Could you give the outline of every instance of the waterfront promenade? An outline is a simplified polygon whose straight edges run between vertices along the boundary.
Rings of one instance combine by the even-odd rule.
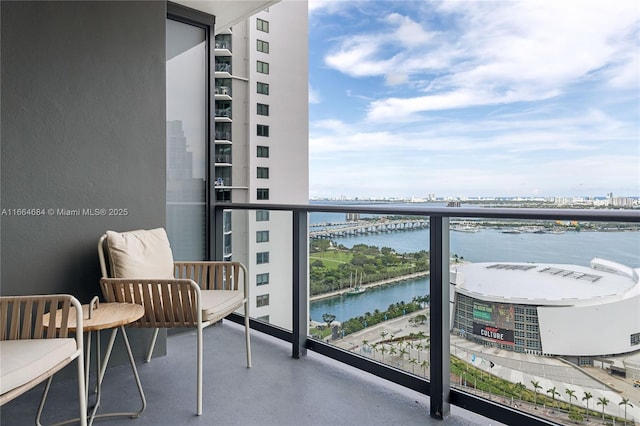
[[[361,287],[366,289],[395,283],[403,281],[427,276],[429,275],[429,271],[416,272],[418,273],[409,274],[383,280],[365,284],[362,284]],[[351,289],[348,287],[326,293],[310,296],[309,300],[314,301],[342,295],[348,293]]]

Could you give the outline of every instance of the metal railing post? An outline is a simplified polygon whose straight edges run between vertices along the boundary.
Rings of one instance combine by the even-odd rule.
[[[430,220],[430,414],[432,418],[443,419],[450,414],[449,398],[450,394],[450,312],[449,289],[450,284],[449,273],[449,218],[431,215]]]
[[[293,209],[293,259],[292,270],[293,274],[292,278],[293,292],[293,310],[292,327],[293,331],[292,342],[292,354],[293,358],[298,358],[302,355],[306,355],[306,343],[308,332],[308,323],[309,319],[308,306],[308,245],[307,241],[308,235],[308,215],[307,210]]]

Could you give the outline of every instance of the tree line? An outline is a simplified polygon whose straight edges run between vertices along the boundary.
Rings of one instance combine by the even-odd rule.
[[[394,249],[387,247],[379,247],[362,244],[358,244],[349,249],[343,245],[327,240],[313,240],[310,244],[310,295],[316,295],[326,293],[346,288],[357,283],[367,284],[410,274],[429,270],[429,252],[424,250],[414,253],[398,254]]]

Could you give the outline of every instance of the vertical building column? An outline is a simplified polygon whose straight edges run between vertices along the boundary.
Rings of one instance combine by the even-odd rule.
[[[224,259],[224,210],[221,208],[216,208],[214,203],[210,209],[213,214],[209,216],[213,219],[213,223],[209,226],[211,230],[210,235],[210,253],[212,257],[212,260],[221,261]]]
[[[450,319],[449,290],[450,286],[449,271],[449,218],[430,216],[430,223],[430,416],[439,419],[443,419],[450,414],[449,400],[450,392]]]
[[[292,354],[293,358],[298,358],[302,355],[306,355],[306,343],[308,332],[308,320],[309,316],[308,309],[308,269],[307,265],[308,261],[308,212],[294,208],[292,217],[293,227],[293,251],[292,255],[293,261],[292,271],[293,299],[292,297],[293,310],[292,327],[293,331],[292,344]]]

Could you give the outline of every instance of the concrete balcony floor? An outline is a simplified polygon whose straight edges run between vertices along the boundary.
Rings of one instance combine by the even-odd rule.
[[[195,333],[191,332],[170,336],[167,343],[168,355],[137,365],[147,401],[147,408],[138,419],[121,418],[97,419],[96,424],[136,426],[149,425],[312,425],[493,425],[498,423],[457,407],[451,406],[452,414],[444,422],[430,418],[428,397],[312,352],[300,359],[292,359],[290,344],[252,330],[253,368],[246,369],[243,342],[243,328],[231,322],[226,321],[204,330],[205,350],[203,416],[196,416],[196,372]],[[136,411],[140,404],[129,364],[109,368],[103,384],[102,404],[99,412]],[[75,379],[54,378],[42,421],[48,425],[77,415]],[[33,423],[43,384],[0,408],[0,425],[5,426],[21,426]]]

